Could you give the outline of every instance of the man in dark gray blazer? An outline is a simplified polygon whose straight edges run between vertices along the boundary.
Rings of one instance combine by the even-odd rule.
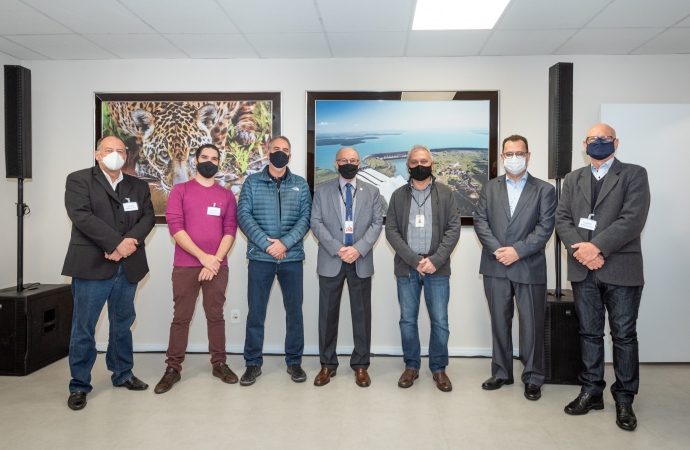
[[[604,124],[597,124],[589,130],[583,145],[591,160],[591,165],[574,171],[566,176],[556,215],[556,229],[568,252],[568,279],[572,284],[576,311],[579,320],[583,370],[578,378],[583,387],[577,398],[565,407],[565,413],[577,415],[604,408],[602,393],[606,384],[604,380],[604,328],[607,311],[613,344],[613,362],[616,381],[610,388],[616,404],[617,424],[621,429],[632,431],[637,427],[637,420],[631,405],[639,387],[639,360],[636,324],[644,281],[640,236],[645,225],[650,205],[650,191],[646,169],[637,165],[622,163],[613,156],[619,142],[614,129]]]
[[[519,312],[520,359],[524,365],[522,380],[525,386],[524,396],[529,400],[538,400],[541,396],[540,388],[543,384],[545,375],[544,344],[544,324],[546,304],[546,288],[547,276],[544,249],[553,232],[557,202],[554,186],[530,175],[526,170],[530,157],[527,139],[517,134],[504,139],[501,158],[507,174],[484,183],[474,215],[474,228],[483,248],[480,267],[491,318],[493,344],[492,361],[492,376],[482,384],[483,389],[494,390],[513,383],[513,365],[512,322],[514,313],[513,296]]]
[[[355,348],[350,358],[350,366],[355,372],[356,385],[367,388],[371,382],[368,372],[370,361],[371,331],[371,278],[374,273],[373,254],[372,249],[380,234],[383,222],[379,191],[376,187],[356,178],[360,165],[359,155],[354,149],[345,147],[339,150],[336,156],[335,165],[340,177],[316,187],[311,216],[311,230],[319,242],[317,268],[319,279],[319,350],[322,369],[317,375],[314,382],[315,386],[322,386],[329,383],[331,377],[335,375],[339,363],[336,352],[341,298],[344,282],[347,278]]]
[[[387,213],[386,238],[395,252],[394,262],[398,296],[401,310],[400,324],[405,369],[398,382],[400,388],[410,388],[418,377],[421,364],[418,322],[421,293],[423,289],[431,324],[431,333],[429,343],[429,366],[438,389],[444,392],[452,391],[452,383],[447,375],[449,330],[448,321],[448,306],[450,295],[451,254],[459,240],[461,225],[461,216],[452,190],[447,186],[436,181],[433,176],[433,160],[429,149],[417,144],[408,153],[407,166],[410,177],[409,184],[399,188],[392,194]]]
[[[127,157],[124,143],[118,137],[110,136],[99,140],[95,154],[97,166],[70,173],[66,180],[65,207],[72,224],[71,238],[61,275],[71,276],[74,306],[69,354],[69,362],[72,379],[69,385],[70,395],[67,405],[74,410],[81,410],[87,405],[86,396],[92,390],[91,371],[96,359],[95,329],[104,305],[108,302],[108,315],[110,331],[106,359],[107,368],[114,373],[111,378],[113,385],[131,390],[144,390],[149,386],[133,375],[133,350],[131,327],[135,319],[134,298],[138,283],[148,272],[144,241],[154,226],[155,218],[148,183],[122,173],[121,169]]]

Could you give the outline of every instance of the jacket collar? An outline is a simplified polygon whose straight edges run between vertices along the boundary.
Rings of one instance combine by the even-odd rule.
[[[267,164],[264,168],[261,173],[260,179],[263,181],[268,182],[272,182],[272,180],[271,176],[269,172],[269,165]],[[292,175],[289,167],[287,168],[286,169],[286,176],[285,181],[286,181],[290,180],[291,176]]]

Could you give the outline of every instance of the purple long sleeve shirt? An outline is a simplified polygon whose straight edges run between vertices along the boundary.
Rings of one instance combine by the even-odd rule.
[[[169,197],[166,208],[166,217],[171,237],[182,230],[186,231],[194,243],[205,253],[215,255],[224,236],[228,235],[235,236],[237,228],[236,210],[237,206],[233,193],[217,184],[207,187],[201,185],[195,180],[174,185]],[[175,247],[174,266],[191,267],[203,266],[198,259],[184,250],[176,243]],[[208,214],[209,207],[220,208],[220,216]],[[227,265],[227,257],[225,257],[220,265]]]

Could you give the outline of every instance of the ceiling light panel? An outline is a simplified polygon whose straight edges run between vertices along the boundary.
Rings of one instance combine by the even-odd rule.
[[[500,17],[510,0],[417,0],[412,30],[472,30],[491,29]]]

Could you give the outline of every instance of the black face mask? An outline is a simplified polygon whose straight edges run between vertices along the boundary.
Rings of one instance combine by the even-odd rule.
[[[281,170],[286,167],[289,161],[289,155],[281,151],[277,151],[269,154],[269,160],[276,170]]]
[[[196,166],[197,172],[201,174],[205,178],[213,178],[218,171],[218,166],[211,161],[207,161],[202,163],[198,163]]]
[[[418,165],[413,168],[407,168],[411,178],[417,181],[423,181],[430,177],[432,173],[432,166],[427,166]]]
[[[344,179],[349,180],[355,178],[359,170],[358,166],[354,164],[344,164],[338,166],[338,171]]]

